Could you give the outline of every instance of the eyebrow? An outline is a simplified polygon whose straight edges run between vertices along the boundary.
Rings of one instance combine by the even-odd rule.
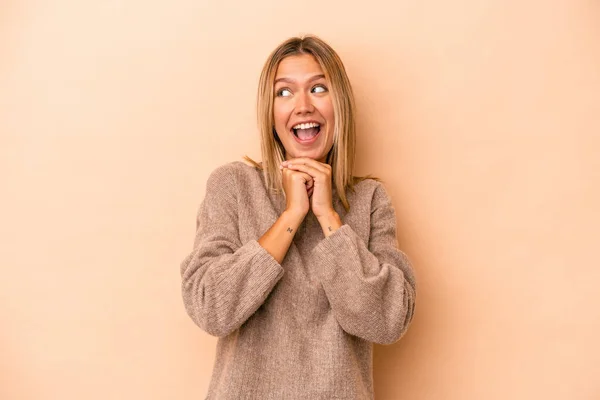
[[[282,82],[293,83],[295,82],[295,80],[285,77],[280,78],[276,79],[274,83]],[[316,75],[315,75],[308,79],[308,82],[311,82],[320,79],[324,79],[326,75],[320,74]]]

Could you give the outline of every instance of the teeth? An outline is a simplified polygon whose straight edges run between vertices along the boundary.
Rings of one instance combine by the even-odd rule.
[[[318,127],[321,125],[317,123],[302,123],[294,126],[293,129],[306,129],[311,128]]]

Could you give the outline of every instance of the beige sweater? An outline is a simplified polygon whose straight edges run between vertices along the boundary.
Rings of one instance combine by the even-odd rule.
[[[186,310],[196,324],[210,334],[219,337],[215,362],[207,399],[222,400],[258,399],[293,400],[373,399],[372,358],[372,343],[388,344],[397,341],[405,332],[413,316],[415,300],[415,277],[407,257],[397,248],[395,211],[383,185],[371,179],[360,182],[349,196],[350,210],[346,212],[333,188],[333,204],[344,225],[326,239],[314,214],[310,211],[297,231],[283,262],[279,264],[257,241],[275,222],[285,207],[285,198],[268,193],[260,170],[238,161],[220,166],[211,173],[197,218],[197,231],[193,250],[181,264],[183,298]]]

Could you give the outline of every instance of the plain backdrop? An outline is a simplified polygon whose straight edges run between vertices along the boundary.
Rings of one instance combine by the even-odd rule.
[[[269,51],[289,37],[312,32],[330,43],[342,57],[355,90],[359,110],[357,172],[382,177],[397,211],[399,245],[413,261],[419,284],[415,319],[408,333],[394,346],[376,346],[373,366],[377,400],[496,400],[547,399],[591,400],[600,398],[600,270],[600,2],[585,0],[334,1],[275,2],[266,0],[239,2],[197,0],[143,1],[6,0],[0,6],[0,399],[11,400],[203,399],[209,383],[216,341],[196,327],[185,313],[181,299],[179,264],[192,248],[196,211],[204,194],[206,178],[215,167],[248,155],[260,159],[254,100],[260,71]]]

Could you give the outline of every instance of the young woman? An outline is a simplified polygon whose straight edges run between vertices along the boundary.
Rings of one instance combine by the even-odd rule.
[[[407,257],[397,247],[395,211],[384,187],[377,179],[353,176],[355,137],[354,102],[351,86],[341,60],[330,46],[315,36],[288,39],[271,53],[262,71],[258,93],[258,117],[261,134],[262,162],[232,162],[216,168],[208,178],[205,197],[199,209],[194,249],[181,264],[183,298],[187,312],[197,325],[210,334],[219,337],[215,364],[207,398],[221,400],[264,399],[373,399],[372,343],[388,344],[397,341],[404,334],[412,320],[415,302],[415,277]]]

